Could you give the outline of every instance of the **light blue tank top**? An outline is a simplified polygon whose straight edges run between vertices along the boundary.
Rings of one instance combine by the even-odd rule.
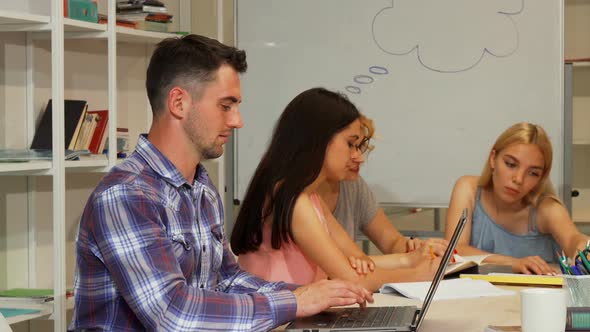
[[[561,250],[551,235],[539,233],[536,226],[536,221],[537,209],[532,206],[529,215],[529,233],[522,235],[513,234],[495,222],[487,213],[483,208],[480,198],[482,189],[478,186],[472,221],[471,245],[485,251],[519,258],[529,256],[539,256],[549,263],[556,263],[555,252]]]

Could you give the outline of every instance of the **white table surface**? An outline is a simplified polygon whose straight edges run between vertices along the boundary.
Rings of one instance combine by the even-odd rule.
[[[432,302],[420,329],[419,332],[439,332],[450,331],[473,332],[483,332],[488,325],[520,325],[520,291],[526,287],[506,286],[499,286],[500,288],[515,291],[514,295],[509,296],[487,297],[466,299],[442,300]],[[400,296],[389,294],[374,294],[375,302],[369,306],[414,305],[421,307],[421,301],[409,299]],[[277,331],[283,330],[286,325],[278,327]]]

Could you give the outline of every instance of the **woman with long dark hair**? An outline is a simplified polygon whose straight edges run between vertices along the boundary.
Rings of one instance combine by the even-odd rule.
[[[367,289],[376,290],[385,282],[431,279],[439,262],[439,258],[432,259],[427,246],[408,254],[391,254],[376,267],[371,258],[366,256],[333,217],[315,190],[326,180],[344,180],[347,175],[347,164],[351,158],[361,158],[367,147],[358,109],[344,95],[321,88],[314,88],[302,92],[289,103],[276,124],[270,144],[257,168],[249,186],[232,232],[231,241],[232,250],[239,256],[239,263],[245,270],[269,280],[279,280],[301,284],[306,284],[325,277],[357,281]],[[440,251],[440,244],[434,243],[435,250]]]

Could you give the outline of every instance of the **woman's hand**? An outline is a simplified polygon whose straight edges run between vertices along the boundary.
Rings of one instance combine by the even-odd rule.
[[[434,254],[437,256],[442,256],[444,253],[448,245],[448,241],[444,239],[440,238],[430,238],[425,240],[409,237],[406,242],[406,252],[411,252],[420,249],[424,246],[429,246],[429,243],[433,245]]]
[[[420,241],[420,245],[414,250],[406,254],[407,260],[407,267],[413,267],[418,265],[423,261],[427,261],[432,260],[443,255],[447,247],[448,243],[445,239],[429,239],[424,241]]]
[[[531,274],[546,275],[555,275],[557,272],[550,267],[547,262],[538,256],[527,256],[529,257],[516,258],[512,264],[512,271],[515,273]]]
[[[413,280],[417,281],[432,281],[441,262],[441,257],[436,257],[433,259],[428,259],[420,261],[414,268]]]
[[[350,256],[349,259],[350,264],[353,269],[360,275],[365,275],[369,273],[370,272],[374,271],[375,267],[375,262],[374,264],[373,260],[366,256],[360,257]]]

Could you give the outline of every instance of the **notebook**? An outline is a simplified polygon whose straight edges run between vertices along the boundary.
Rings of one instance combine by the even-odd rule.
[[[368,307],[364,309],[358,307],[352,308],[333,308],[313,316],[297,319],[287,326],[286,331],[308,332],[313,331],[321,332],[330,331],[336,332],[351,331],[418,331],[428,310],[438,286],[443,278],[451,256],[466,223],[467,215],[467,209],[465,209],[462,214],[447,248],[442,258],[441,262],[425,298],[421,310],[414,306]]]

